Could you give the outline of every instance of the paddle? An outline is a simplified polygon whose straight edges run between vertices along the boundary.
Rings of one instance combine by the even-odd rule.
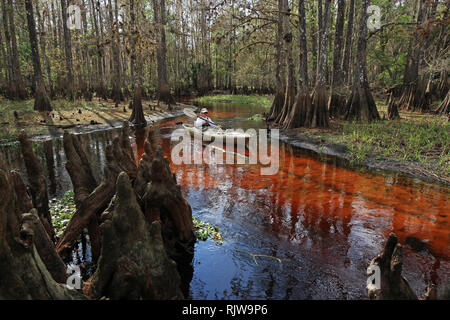
[[[183,111],[185,115],[191,118],[196,119],[198,117],[196,113],[191,109],[188,108],[184,108]],[[214,122],[210,121],[210,123],[218,128],[222,129],[218,126],[220,125],[215,124]]]

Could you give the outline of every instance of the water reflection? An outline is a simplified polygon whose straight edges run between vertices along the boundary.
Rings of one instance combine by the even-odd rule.
[[[370,259],[376,255],[390,232],[396,232],[401,243],[406,243],[404,250],[404,273],[417,293],[423,294],[427,282],[440,284],[450,279],[450,245],[449,188],[418,182],[396,174],[376,174],[352,170],[346,165],[332,158],[320,159],[312,153],[280,143],[280,172],[273,176],[260,176],[260,165],[171,165],[185,196],[192,207],[194,216],[220,227],[225,243],[219,247],[211,241],[197,243],[193,264],[186,277],[190,280],[190,297],[196,299],[348,299],[365,298],[366,268]],[[47,172],[51,196],[60,195],[72,188],[65,167],[65,158],[61,140],[36,144],[35,148]],[[118,135],[118,130],[107,130],[80,136],[89,150],[94,173],[100,178],[103,167],[105,147]],[[214,120],[226,127],[234,126],[246,129],[256,124],[247,120],[250,115],[262,112],[259,107],[215,107],[212,113]],[[165,155],[170,158],[170,133],[176,128],[179,121],[192,121],[184,117],[164,122],[159,127]],[[1,149],[13,167],[24,170],[20,152],[16,146]],[[148,132],[148,128],[137,130],[134,134],[135,144],[134,149],[139,158],[143,151],[143,144]],[[281,258],[282,263],[266,258],[258,258],[257,265],[251,256],[235,249]],[[256,123],[257,127],[264,127],[264,123]]]

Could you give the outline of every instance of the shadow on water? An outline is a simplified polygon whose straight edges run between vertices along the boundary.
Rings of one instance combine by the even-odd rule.
[[[356,299],[365,298],[366,269],[370,260],[379,253],[390,232],[395,232],[404,245],[404,274],[416,292],[423,295],[427,283],[441,284],[450,280],[450,243],[449,188],[430,184],[407,178],[399,174],[356,169],[333,157],[322,157],[280,142],[280,171],[274,176],[260,176],[261,165],[170,165],[184,194],[191,206],[195,217],[219,227],[224,239],[223,245],[217,245],[211,240],[196,243],[193,258],[178,266],[183,278],[183,291],[191,299]],[[33,143],[47,174],[50,197],[59,197],[72,188],[65,166],[65,157],[61,140]],[[248,128],[264,128],[264,123],[246,120],[251,115],[264,112],[261,107],[223,105],[213,106],[210,116],[223,127]],[[105,147],[118,134],[119,129],[83,134],[83,139],[90,151],[91,163],[98,179],[103,168]],[[170,159],[171,144],[170,133],[181,126],[176,123],[193,121],[185,117],[165,121],[158,125],[165,155]],[[25,172],[19,148],[15,145],[0,149],[13,167]],[[133,137],[135,154],[141,157],[147,129],[136,130]],[[80,242],[78,256],[81,261],[90,259],[89,246]],[[264,255],[253,258],[252,254]]]

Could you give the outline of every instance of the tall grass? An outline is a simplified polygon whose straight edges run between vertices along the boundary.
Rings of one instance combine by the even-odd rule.
[[[252,95],[216,95],[212,96],[205,96],[197,98],[195,102],[204,103],[223,103],[240,104],[244,105],[248,104],[255,105],[259,105],[267,108],[271,107],[273,101],[272,97]]]
[[[371,123],[354,122],[350,123],[345,123],[343,128],[342,139],[354,156],[356,161],[361,161],[370,156],[380,159],[385,158],[392,158],[405,161],[416,161],[422,163],[426,163],[430,161],[435,161],[440,168],[449,173],[450,159],[450,124],[436,119],[417,123],[401,121],[379,121]]]

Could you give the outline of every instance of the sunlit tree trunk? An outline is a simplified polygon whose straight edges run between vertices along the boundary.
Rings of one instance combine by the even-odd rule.
[[[403,82],[402,95],[399,101],[399,109],[405,109],[424,112],[429,111],[429,104],[426,98],[426,90],[427,82],[425,78],[419,76],[419,68],[422,62],[423,56],[423,49],[420,43],[419,34],[415,31],[410,52],[408,62],[406,65]],[[425,21],[426,15],[426,8],[427,4],[426,0],[417,0],[417,22],[420,26]]]
[[[345,46],[342,64],[343,79],[346,84],[349,84],[351,80],[350,63],[352,52],[354,27],[355,5],[355,0],[350,0],[348,9],[347,18],[347,25],[345,41]]]
[[[331,0],[325,0],[322,18],[319,18],[320,23],[319,34],[319,51],[316,83],[312,97],[312,105],[310,111],[306,116],[306,126],[315,127],[328,127],[328,113],[327,106],[326,83],[327,62],[328,50],[327,51],[329,30],[330,14]],[[322,10],[318,10],[319,15]]]
[[[36,29],[34,17],[33,6],[32,0],[25,0],[25,4],[27,16],[28,28],[32,57],[34,73],[34,78],[36,90],[35,94],[35,98],[34,109],[38,111],[52,111],[50,100],[47,95],[42,74],[38,45],[37,40]]]
[[[132,114],[129,121],[137,125],[146,125],[146,122],[142,106],[142,95],[141,72],[142,66],[141,66],[139,54],[137,53],[136,44],[137,38],[139,37],[139,33],[137,29],[137,21],[135,4],[135,0],[130,0],[130,21],[131,39],[130,38],[131,45],[131,66],[133,71],[132,74],[133,74],[132,78],[134,90],[133,91],[132,110]]]
[[[276,48],[276,68],[275,72],[276,80],[276,94],[269,113],[268,120],[275,120],[280,113],[283,107],[284,103],[285,85],[284,86],[285,78],[285,70],[283,60],[283,53],[282,49],[283,37],[283,15],[282,13],[284,4],[283,0],[278,0],[278,16],[277,25]]]
[[[298,74],[299,78],[298,85],[298,90],[295,103],[288,117],[282,126],[286,129],[294,128],[304,126],[306,121],[306,115],[311,107],[311,102],[309,93],[308,68],[307,59],[306,18],[305,5],[304,0],[299,0],[298,5],[299,9],[299,69]]]
[[[165,32],[166,20],[166,11],[165,0],[153,0],[155,21],[157,25],[158,31],[158,38],[157,60],[158,82],[158,101],[162,101],[169,105],[171,104],[175,104],[175,100],[171,94],[170,89],[167,78],[166,55],[167,48],[166,47],[166,36]]]
[[[65,62],[66,64],[66,95],[70,100],[74,100],[74,87],[73,66],[72,48],[71,39],[71,34],[69,29],[67,25],[68,14],[67,9],[67,0],[61,0],[61,7],[62,21],[64,37]]]
[[[334,42],[333,67],[332,82],[331,86],[332,86],[330,98],[328,104],[328,108],[330,116],[334,117],[343,114],[345,105],[345,96],[343,87],[342,60],[342,47],[344,27],[345,0],[338,0],[338,4],[336,26]]]
[[[368,31],[367,22],[368,19],[367,10],[370,4],[370,0],[362,0],[359,26],[357,52],[355,64],[353,70],[354,75],[351,94],[346,105],[345,119],[350,120],[354,119],[357,120],[372,121],[380,118],[375,102],[371,93],[368,81],[366,63],[367,51],[367,35]]]
[[[7,94],[10,98],[17,99],[26,99],[26,94],[25,85],[20,67],[19,57],[18,52],[16,34],[16,29],[14,15],[14,5],[12,0],[8,0],[6,4],[6,0],[2,0],[3,19],[5,36],[7,44],[7,50],[9,58],[10,80],[7,90]]]
[[[283,38],[285,45],[285,54],[287,71],[286,86],[284,96],[283,107],[281,111],[278,115],[275,121],[276,123],[283,124],[286,119],[289,115],[295,99],[296,91],[295,83],[294,64],[292,53],[292,44],[293,36],[291,31],[290,22],[290,10],[288,0],[283,0],[283,6],[282,10],[283,16],[284,33]]]

